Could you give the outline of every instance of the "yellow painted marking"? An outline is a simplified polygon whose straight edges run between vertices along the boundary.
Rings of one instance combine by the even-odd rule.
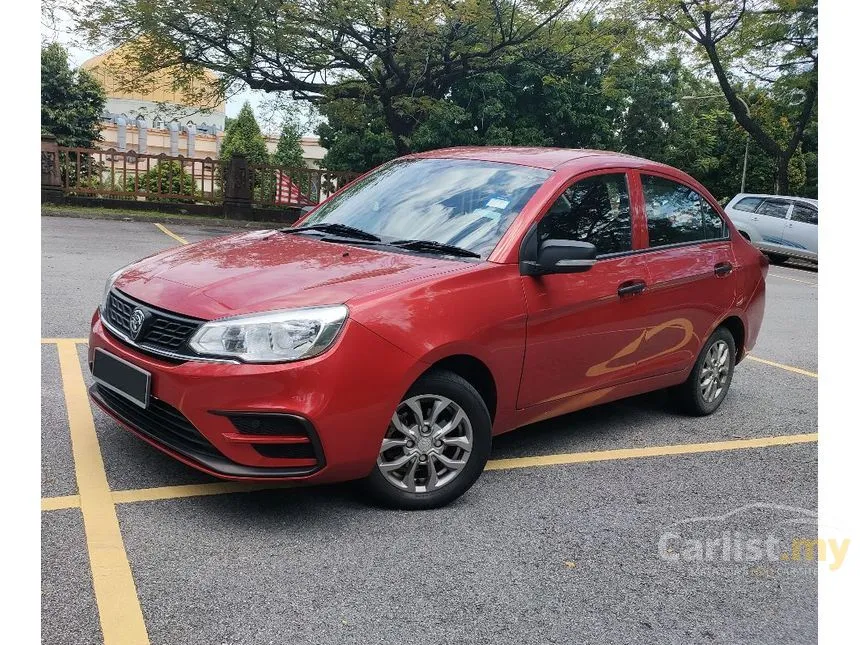
[[[41,341],[42,344],[57,344],[62,342],[83,343],[88,343],[88,338],[42,338]]]
[[[809,433],[695,444],[681,444],[589,452],[570,453],[531,457],[491,460],[486,464],[486,470],[502,470],[638,458],[726,451],[731,450],[769,447],[818,441],[818,433]],[[183,485],[113,491],[112,496],[114,503],[130,503],[235,493],[241,493],[286,488],[289,484],[248,484],[237,482],[215,482],[217,483]],[[56,510],[52,507],[66,508],[60,504],[69,503],[72,508],[71,497],[42,499],[43,510]]]
[[[159,223],[155,223],[154,225],[167,235],[180,243],[180,244],[187,245],[188,241],[182,237],[176,234],[171,231],[165,226]]]
[[[41,511],[47,511],[60,510],[80,507],[80,499],[79,495],[70,495],[66,496],[62,496],[42,498],[41,503]]]
[[[112,495],[115,503],[127,503],[215,495],[231,493],[242,493],[283,487],[283,485],[263,484],[249,484],[238,482],[216,482],[218,483],[185,485],[114,491]]]
[[[68,339],[57,343],[63,388],[68,416],[75,469],[95,595],[105,645],[148,645],[149,641],[129,562],[126,553],[95,429],[76,344]]]
[[[814,286],[818,286],[816,282],[806,281],[786,276],[774,273],[769,273],[767,277],[775,277],[781,279],[797,282],[803,284]]]
[[[486,470],[501,470],[604,461],[701,453],[766,447],[818,441],[818,433],[810,433],[716,442],[693,444],[681,444],[600,451],[559,454],[541,456],[492,460],[487,463]]]
[[[814,372],[809,371],[799,368],[771,361],[747,354],[747,358],[754,361],[795,373],[796,373],[813,378],[818,378],[818,374]]]

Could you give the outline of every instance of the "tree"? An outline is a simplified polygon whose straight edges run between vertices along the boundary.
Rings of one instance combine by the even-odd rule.
[[[128,44],[140,68],[138,78],[158,69],[201,66],[222,74],[226,83],[241,82],[253,89],[282,93],[321,104],[340,99],[366,99],[379,109],[398,155],[413,149],[410,139],[419,121],[418,116],[436,101],[444,100],[454,83],[504,68],[512,56],[539,58],[561,34],[560,20],[574,9],[592,4],[595,0],[415,0],[407,3],[395,0],[312,0],[289,2],[282,0],[152,0],[132,2],[117,0],[84,0],[77,23],[93,42],[126,43],[131,33],[143,36]]]
[[[245,102],[236,118],[230,124],[225,133],[220,152],[220,158],[228,160],[234,153],[243,154],[248,160],[249,164],[266,164],[269,160],[269,154],[259,126],[249,103]]]
[[[42,132],[56,136],[59,145],[63,146],[88,148],[101,139],[100,130],[100,118],[105,105],[105,94],[103,88],[87,71],[70,69],[67,51],[59,43],[52,43],[41,49],[41,124]]]
[[[286,119],[283,125],[280,137],[272,161],[276,165],[281,167],[300,168],[305,168],[304,154],[301,144],[301,133],[297,124],[290,119]]]
[[[655,23],[669,40],[684,36],[697,45],[696,52],[710,67],[735,119],[757,144],[776,160],[776,191],[782,195],[790,188],[790,162],[802,142],[805,132],[813,117],[817,100],[817,0],[727,0],[719,3],[707,0],[637,0],[627,5],[631,11],[639,11],[642,17]],[[740,97],[746,79],[753,79],[778,100],[781,114],[775,122],[779,127],[775,130],[749,109],[749,102]]]

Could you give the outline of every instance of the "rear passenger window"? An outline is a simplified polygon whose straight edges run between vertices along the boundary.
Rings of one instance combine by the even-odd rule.
[[[721,217],[699,193],[688,187],[670,180],[650,175],[642,175],[642,180],[649,234],[650,246],[654,247],[693,242],[723,239],[728,236],[728,229]]]
[[[817,225],[817,209],[808,205],[799,203],[795,203],[794,209],[792,213],[792,221],[796,221],[800,222],[813,224]]]
[[[779,218],[786,218],[790,204],[789,202],[780,200],[766,200],[760,207],[757,212],[761,214]]]
[[[588,178],[577,182],[565,190],[538,224],[538,238],[541,242],[548,239],[557,239],[589,242],[595,245],[599,255],[630,251],[632,247],[632,236],[629,197],[625,174],[606,174]]]
[[[762,198],[754,197],[745,197],[735,204],[732,208],[743,211],[754,212],[762,200]]]

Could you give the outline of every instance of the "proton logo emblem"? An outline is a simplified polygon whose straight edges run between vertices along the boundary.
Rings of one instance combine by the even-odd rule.
[[[139,336],[143,328],[146,317],[145,312],[139,308],[135,308],[129,318],[129,328],[132,339],[136,340]]]

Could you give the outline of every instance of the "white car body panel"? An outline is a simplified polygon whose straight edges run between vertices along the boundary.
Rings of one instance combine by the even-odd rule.
[[[785,256],[817,261],[817,219],[818,201],[807,198],[757,194],[738,194],[730,201],[724,209],[740,233],[749,238],[753,245],[765,252],[777,256]],[[809,220],[809,213],[814,212],[815,223],[793,219],[796,204],[801,204],[805,214],[805,218]]]

